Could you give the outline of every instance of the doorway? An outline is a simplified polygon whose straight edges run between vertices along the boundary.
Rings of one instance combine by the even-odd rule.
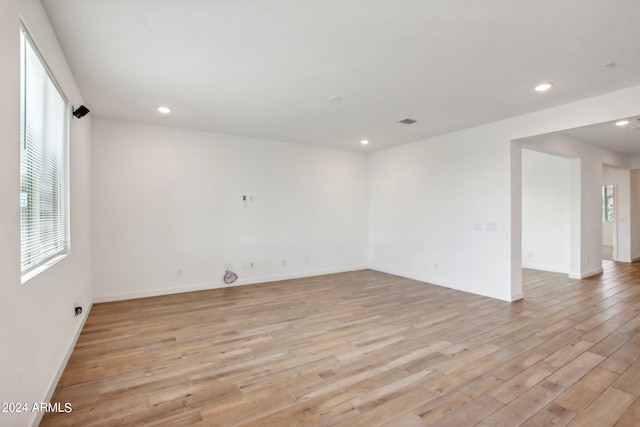
[[[617,259],[616,253],[617,245],[617,230],[615,218],[615,185],[609,184],[603,184],[601,192],[601,208],[602,230],[602,256],[603,260],[608,260],[612,261]],[[606,167],[604,174],[606,177]]]
[[[522,148],[522,267],[530,269],[569,274],[570,270],[571,240],[571,159],[530,149]]]

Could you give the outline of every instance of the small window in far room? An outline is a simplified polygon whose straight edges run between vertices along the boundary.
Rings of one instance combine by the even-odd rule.
[[[67,161],[67,146],[69,118],[67,101],[55,81],[26,30],[21,29],[21,110],[20,191],[21,231],[21,270],[23,283],[56,260],[68,252],[69,242],[68,236]]]
[[[610,222],[614,221],[614,186],[610,185],[602,186],[602,222]]]

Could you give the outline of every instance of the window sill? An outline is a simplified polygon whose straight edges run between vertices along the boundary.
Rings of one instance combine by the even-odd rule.
[[[61,261],[69,255],[67,254],[62,254],[54,257],[37,267],[21,275],[21,284],[24,284],[38,275],[51,267]]]

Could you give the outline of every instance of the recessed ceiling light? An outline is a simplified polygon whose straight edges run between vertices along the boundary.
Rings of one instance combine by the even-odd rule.
[[[370,142],[368,140],[364,139],[362,141],[361,139],[361,143],[362,145],[366,145]]]
[[[538,85],[534,88],[535,91],[540,92],[544,92],[550,89],[553,85],[553,83],[547,82],[546,83],[542,83]]]
[[[615,123],[615,125],[620,126],[625,126],[629,124],[631,122],[628,120],[620,120]]]
[[[169,114],[171,111],[172,110],[168,107],[164,106],[161,106],[157,108],[158,111],[163,114]]]

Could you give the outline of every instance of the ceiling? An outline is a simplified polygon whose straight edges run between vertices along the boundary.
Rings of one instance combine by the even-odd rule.
[[[640,1],[636,0],[321,0],[42,0],[87,104],[93,115],[262,138],[367,151],[371,151],[502,119],[640,84],[640,57],[638,53]],[[551,90],[541,94],[532,90],[536,84],[547,81],[555,83]],[[159,105],[171,106],[172,114],[162,115],[155,110]],[[408,117],[418,121],[412,125],[400,125],[395,122]],[[371,142],[366,147],[359,144],[363,138]]]
[[[567,136],[587,142],[593,145],[599,146],[618,153],[633,157],[640,157],[640,115],[635,117],[625,118],[629,123],[623,126],[617,126],[615,121],[598,124],[568,130],[558,133]]]

